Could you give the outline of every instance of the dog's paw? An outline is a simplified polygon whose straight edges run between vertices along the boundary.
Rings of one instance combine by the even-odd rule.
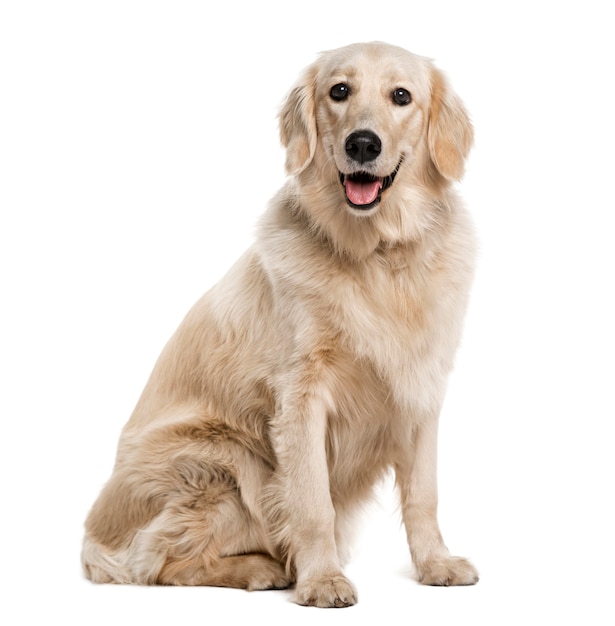
[[[295,601],[299,604],[307,606],[314,606],[324,608],[340,608],[354,605],[357,601],[357,594],[352,584],[342,574],[325,576],[309,579],[298,584],[296,590]]]
[[[417,567],[419,582],[426,585],[439,586],[462,586],[473,585],[477,583],[479,579],[478,572],[474,567],[467,559],[459,557],[446,557],[432,560],[422,563]]]
[[[287,589],[292,583],[292,581],[282,566],[277,561],[261,555],[253,558],[259,558],[258,567],[254,567],[249,576],[246,587],[248,591],[252,591],[278,589]]]

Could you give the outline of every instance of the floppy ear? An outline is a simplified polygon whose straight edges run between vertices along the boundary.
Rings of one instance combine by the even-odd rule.
[[[298,174],[308,166],[314,156],[316,145],[317,133],[315,111],[315,69],[312,67],[307,70],[290,92],[279,114],[281,142],[286,149],[286,169],[289,174]]]
[[[445,77],[435,68],[432,72],[432,92],[428,128],[428,145],[431,158],[438,171],[448,180],[458,180],[462,177],[464,170],[464,162],[473,143],[473,129],[467,113],[461,101],[447,84]]]

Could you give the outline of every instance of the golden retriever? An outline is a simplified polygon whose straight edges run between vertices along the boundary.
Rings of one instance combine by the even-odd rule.
[[[226,275],[194,306],[164,349],[120,439],[114,471],[88,516],[82,558],[85,574],[95,582],[227,586],[251,589],[285,588],[295,584],[295,602],[329,608],[355,604],[356,590],[342,572],[353,514],[389,469],[394,469],[411,554],[420,582],[431,585],[472,585],[479,577],[469,561],[449,555],[437,525],[436,448],[438,418],[461,330],[472,275],[474,244],[471,223],[452,186],[462,175],[474,132],[462,103],[430,61],[399,48],[377,42],[351,45],[322,54],[291,90],[280,112],[281,140],[286,149],[289,178],[263,216],[256,242]]]

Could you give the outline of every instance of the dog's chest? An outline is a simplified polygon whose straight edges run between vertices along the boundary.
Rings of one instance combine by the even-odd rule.
[[[348,342],[363,356],[377,358],[381,352],[387,352],[391,358],[399,351],[400,355],[412,352],[417,343],[421,343],[423,335],[429,331],[428,322],[433,308],[428,287],[423,279],[415,277],[408,267],[391,267],[387,265],[367,267],[364,273],[348,281],[345,295],[339,304],[342,311],[343,326]]]
[[[340,313],[338,325],[347,349],[357,357],[357,363],[369,362],[382,386],[386,387],[397,405],[404,409],[431,404],[430,397],[440,388],[447,368],[442,366],[448,359],[452,347],[447,340],[452,322],[452,311],[447,309],[446,287],[440,275],[425,268],[400,263],[396,265],[379,262],[366,268],[362,274],[347,282],[345,295],[338,303]]]

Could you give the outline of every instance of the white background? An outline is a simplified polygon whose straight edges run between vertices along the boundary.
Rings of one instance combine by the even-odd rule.
[[[52,619],[81,624],[286,623],[355,623],[364,619],[415,624],[613,624],[614,543],[613,486],[614,283],[613,220],[614,130],[613,31],[607,2],[443,2],[431,1],[173,2],[35,2],[7,0],[0,5],[0,310],[2,538],[0,619],[7,624],[32,624]],[[451,551],[472,557],[482,575],[474,588],[432,589],[414,583],[390,483],[385,484],[365,520],[348,573],[359,589],[359,605],[343,611],[319,611],[295,606],[286,592],[94,586],[81,577],[79,558],[83,519],[111,470],[117,439],[161,348],[192,303],[223,274],[252,239],[256,220],[285,177],[275,115],[286,91],[318,51],[362,40],[384,40],[436,59],[466,103],[476,126],[476,143],[461,190],[476,222],[482,245],[465,335],[442,419],[440,450],[440,520]]]

